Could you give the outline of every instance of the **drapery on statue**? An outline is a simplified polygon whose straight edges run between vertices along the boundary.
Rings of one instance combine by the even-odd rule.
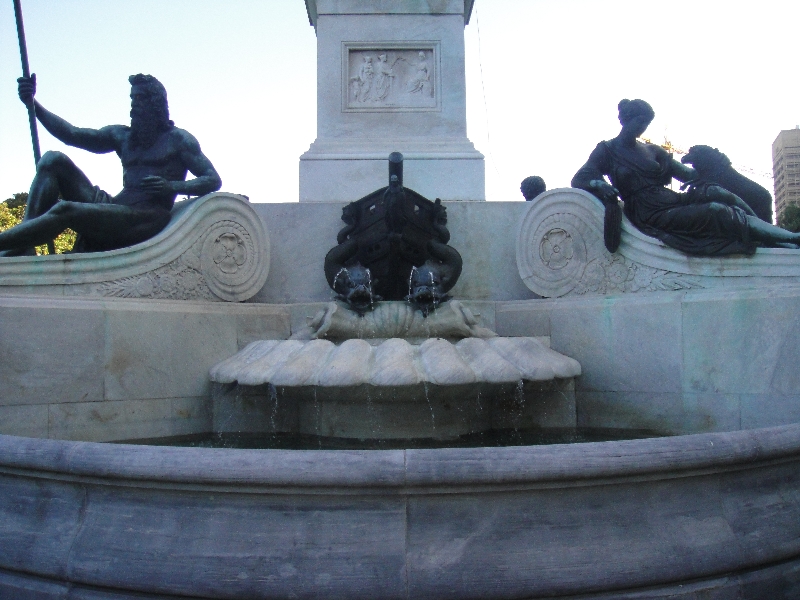
[[[624,201],[624,213],[639,230],[687,254],[713,256],[754,253],[757,246],[798,248],[800,233],[792,233],[759,219],[754,212],[742,199],[718,185],[711,184],[692,187],[687,193],[679,193],[666,187],[674,178],[682,182],[698,180],[698,172],[676,160],[660,146],[637,141],[654,118],[654,111],[645,100],[625,100],[619,103],[619,119],[623,130],[612,140],[599,142],[587,162],[574,176],[571,186],[588,191],[600,199],[606,207],[605,238],[607,248],[613,253],[617,249],[621,227],[618,197]]]
[[[29,194],[24,222],[0,234],[0,256],[34,255],[33,247],[47,242],[69,227],[79,234],[73,251],[88,252],[116,249],[140,243],[158,234],[169,222],[171,209],[178,194],[205,195],[222,187],[220,178],[210,161],[204,156],[196,139],[186,131],[176,127],[169,118],[166,89],[151,75],[131,75],[131,125],[110,125],[97,130],[76,127],[47,110],[34,100],[36,81],[34,76],[18,79],[19,98],[27,105],[35,103],[37,119],[55,137],[66,144],[99,154],[116,152],[123,165],[123,190],[114,197],[92,185],[84,173],[63,153],[51,151],[44,154],[39,162]],[[186,180],[188,171],[195,175],[194,179]]]

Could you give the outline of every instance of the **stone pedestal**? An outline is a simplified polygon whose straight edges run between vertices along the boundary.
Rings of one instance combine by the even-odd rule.
[[[434,2],[411,0],[376,2],[372,0],[306,0],[309,18],[317,33],[318,63],[317,138],[300,158],[300,201],[353,201],[387,184],[386,159],[391,151],[401,151],[405,158],[404,185],[432,199],[438,197],[444,200],[485,200],[484,157],[467,138],[463,28],[468,21],[474,0],[445,0]]]

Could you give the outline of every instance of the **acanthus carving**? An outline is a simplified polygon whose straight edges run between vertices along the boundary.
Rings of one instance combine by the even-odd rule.
[[[201,273],[187,264],[183,256],[168,264],[143,275],[127,277],[100,284],[98,290],[101,295],[109,297],[166,299],[181,300],[216,300]]]
[[[254,242],[246,228],[236,221],[223,220],[212,223],[179,258],[163,266],[145,273],[102,283],[97,288],[99,295],[115,297],[187,300],[230,300],[228,290],[247,281],[256,267],[257,260]]]
[[[629,260],[622,256],[609,254],[602,257],[594,259],[586,265],[582,277],[578,283],[568,295],[583,295],[589,293],[604,294],[618,292],[629,293],[645,291],[670,291],[705,287],[694,278],[677,273],[651,268]]]

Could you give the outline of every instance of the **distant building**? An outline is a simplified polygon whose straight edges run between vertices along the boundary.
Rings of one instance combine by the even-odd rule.
[[[776,215],[779,218],[786,206],[790,204],[800,205],[800,125],[794,129],[781,131],[772,146],[773,166],[774,192]]]

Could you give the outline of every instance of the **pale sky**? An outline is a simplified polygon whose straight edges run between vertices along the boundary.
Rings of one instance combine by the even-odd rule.
[[[477,0],[471,23],[465,29],[469,137],[486,157],[487,200],[522,200],[518,184],[526,175],[542,175],[550,188],[566,186],[598,141],[618,134],[616,106],[621,98],[644,98],[653,106],[657,115],[646,136],[658,142],[666,136],[679,148],[703,143],[720,148],[737,164],[765,174],[771,172],[771,144],[781,130],[800,125],[800,3],[795,0],[669,0],[657,3],[640,0]],[[128,74],[151,73],[165,83],[175,124],[194,134],[222,177],[224,190],[247,195],[255,202],[297,202],[299,157],[316,138],[316,39],[302,0],[22,0],[31,66],[39,81],[37,98],[44,106],[76,125],[90,127],[129,122]],[[0,199],[28,189],[34,170],[26,112],[16,96],[16,79],[21,73],[11,0],[0,5]],[[40,127],[42,150],[65,150],[97,186],[115,194],[121,187],[121,167],[115,154],[98,156],[60,144]],[[771,178],[745,173],[772,191]]]

